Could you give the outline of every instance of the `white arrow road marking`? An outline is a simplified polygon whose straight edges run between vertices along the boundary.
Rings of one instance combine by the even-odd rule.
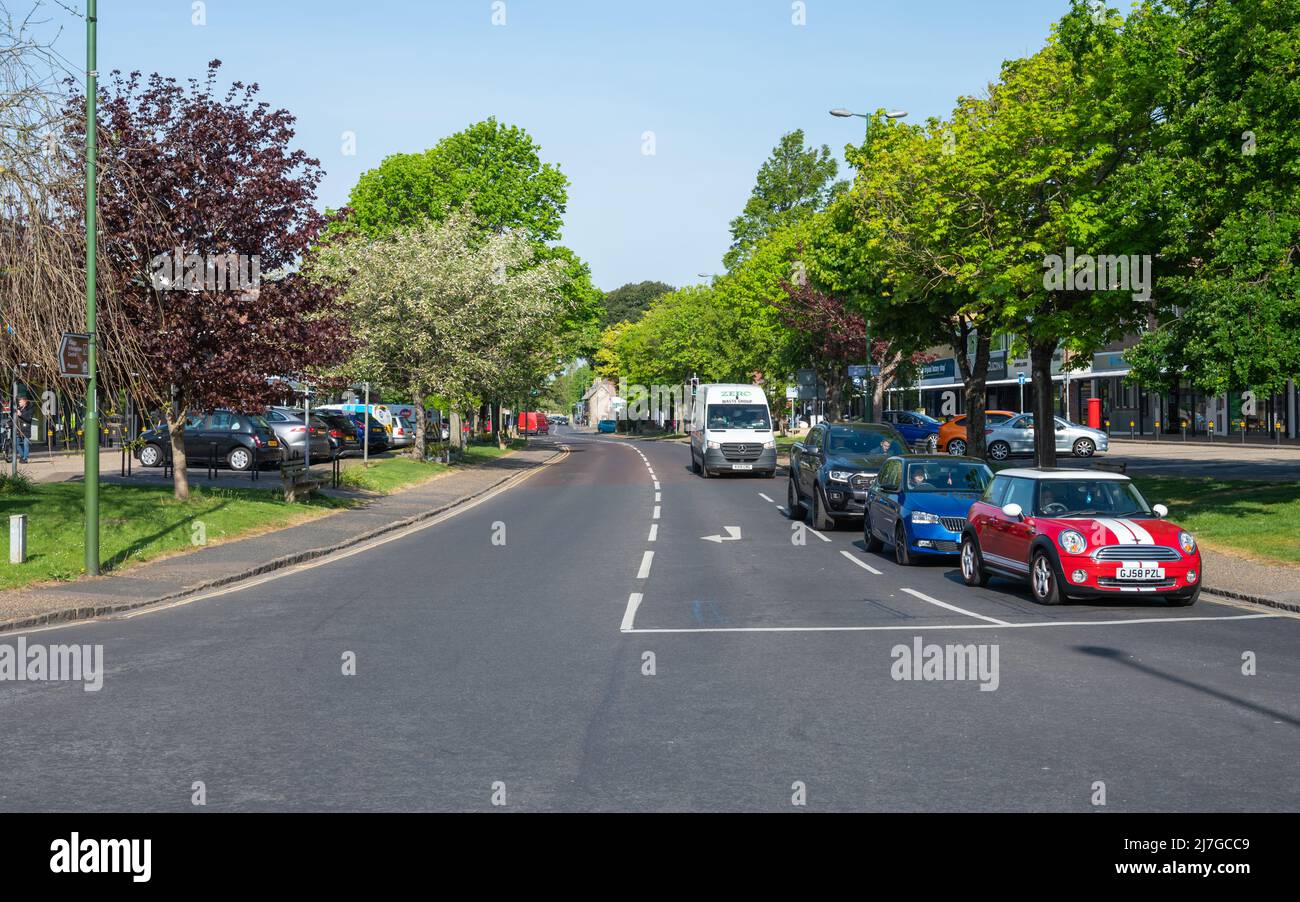
[[[643,596],[639,593],[632,593],[629,597],[624,616],[621,625],[621,632],[630,632],[633,628],[636,613]]]
[[[847,550],[841,550],[841,554],[846,557],[850,561],[875,575],[882,575],[882,571],[880,571],[863,561],[859,559]]]
[[[637,579],[645,579],[649,576],[655,552],[646,550],[637,575]]]
[[[909,588],[902,588],[902,591],[924,601],[958,613],[1001,626],[1011,626],[1007,622],[975,613],[947,603],[934,598]]]
[[[737,526],[728,526],[724,528],[728,535],[727,537],[717,535],[705,537],[701,537],[703,541],[708,541],[718,543],[741,540],[741,528]]]

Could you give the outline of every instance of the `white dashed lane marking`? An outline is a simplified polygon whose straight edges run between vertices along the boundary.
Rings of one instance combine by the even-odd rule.
[[[850,552],[842,549],[840,553],[853,563],[875,575],[883,575],[882,571],[878,570],[855,556]]]

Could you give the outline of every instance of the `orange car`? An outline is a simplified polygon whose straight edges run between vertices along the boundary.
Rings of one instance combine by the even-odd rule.
[[[967,454],[969,448],[966,425],[967,415],[961,415],[941,425],[938,435],[938,452],[960,456]],[[1001,410],[987,410],[986,415],[986,426],[999,425],[1018,415],[1016,412]]]

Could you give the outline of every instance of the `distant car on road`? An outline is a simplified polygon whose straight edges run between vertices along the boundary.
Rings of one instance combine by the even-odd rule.
[[[1190,606],[1198,600],[1204,576],[1200,552],[1193,535],[1166,519],[1169,511],[1162,505],[1151,506],[1127,476],[1106,472],[1059,469],[1029,468],[1004,470],[996,475],[982,499],[973,504],[962,542],[960,562],[963,581],[969,586],[986,586],[993,574],[1028,582],[1036,602],[1052,606],[1073,598],[1159,597],[1176,606]]]
[[[879,470],[889,458],[908,454],[908,446],[902,435],[890,424],[845,423],[823,423],[813,427],[803,441],[794,444],[790,453],[788,500],[789,517],[797,520],[805,518],[805,509],[815,529],[831,530],[840,521],[862,518],[868,490],[875,481]]]
[[[1035,421],[1034,413],[1018,414],[1000,425],[986,429],[986,448],[989,457],[996,461],[1004,461],[1014,455],[1034,454]],[[1089,458],[1098,452],[1108,451],[1109,436],[1104,431],[1070,422],[1060,417],[1055,417],[1056,451],[1063,453],[1069,453],[1078,458]]]
[[[599,421],[598,426],[598,432],[604,434],[614,434],[617,430],[617,424],[616,420],[610,419],[604,419]]]
[[[739,384],[704,384],[697,387],[689,428],[692,471],[706,478],[724,473],[752,474],[768,478],[774,477],[777,469],[777,455],[771,415],[764,390],[760,386]]]
[[[546,414],[534,412],[519,413],[518,426],[520,434],[525,436],[540,435],[548,435],[550,430],[550,422]]]
[[[267,421],[259,415],[248,415],[226,410],[217,410],[210,414],[195,414],[188,417],[183,433],[187,463],[212,462],[214,445],[216,456],[215,462],[236,471],[247,471],[253,468],[278,464],[281,459],[281,444]],[[143,432],[140,437],[142,443],[134,454],[144,467],[162,467],[170,453],[171,437],[166,425]]]
[[[882,416],[883,421],[895,427],[911,448],[923,447],[932,454],[938,448],[938,434],[941,426],[940,422],[922,413],[894,410],[896,411],[885,411]]]
[[[896,562],[903,566],[911,565],[917,555],[959,555],[962,536],[968,524],[967,514],[972,504],[982,497],[993,477],[992,471],[982,460],[946,455],[889,458],[881,469],[879,477],[868,490],[864,520],[864,539],[867,552],[880,551],[885,544],[892,545]]]
[[[963,414],[941,425],[938,434],[938,445],[936,450],[956,456],[966,456],[970,449],[967,426],[969,415]],[[986,428],[1000,425],[1019,414],[1012,411],[998,410],[985,410]]]

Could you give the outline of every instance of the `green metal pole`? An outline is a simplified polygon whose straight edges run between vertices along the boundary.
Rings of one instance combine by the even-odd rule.
[[[98,575],[100,567],[99,552],[99,424],[97,401],[96,269],[96,253],[97,169],[96,165],[97,131],[97,56],[96,43],[97,17],[96,0],[87,0],[86,194],[87,261],[86,284],[86,330],[89,336],[89,376],[86,399],[86,413],[83,424],[85,439],[84,477],[85,491],[85,568],[88,575]]]
[[[872,371],[872,347],[871,324],[868,318],[865,323],[866,331],[866,356],[867,370],[865,382],[866,388],[864,402],[865,422],[870,423],[875,422],[874,399],[874,377]],[[871,120],[870,115],[864,116],[866,127],[864,138],[864,149],[869,143]]]

